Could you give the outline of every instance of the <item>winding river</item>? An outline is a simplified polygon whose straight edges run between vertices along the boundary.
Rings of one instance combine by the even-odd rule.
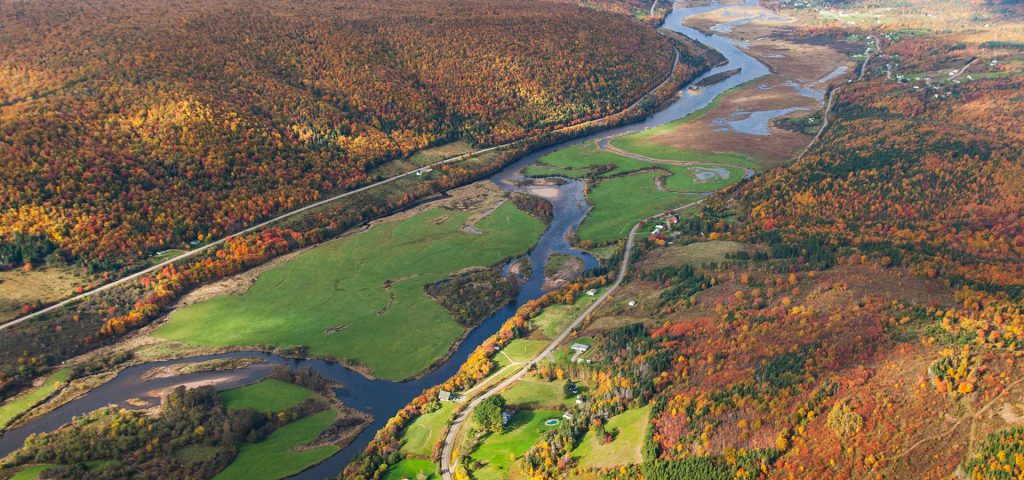
[[[336,363],[319,360],[293,360],[262,352],[236,352],[154,362],[126,368],[108,383],[0,437],[0,456],[4,456],[20,447],[30,434],[51,431],[71,421],[73,417],[113,404],[132,407],[124,402],[132,398],[155,399],[155,391],[182,384],[205,381],[217,377],[228,377],[217,388],[229,388],[255,382],[267,376],[275,363],[297,368],[305,365],[343,386],[335,391],[339,399],[349,406],[372,414],[375,420],[346,447],[320,464],[292,477],[300,479],[332,478],[340,473],[346,464],[362,451],[380,428],[401,408],[425,389],[443,382],[454,374],[475,348],[498,330],[502,323],[521,305],[544,294],[543,271],[550,254],[560,253],[580,257],[588,269],[598,266],[593,256],[569,246],[566,236],[578,227],[590,209],[583,195],[583,184],[572,179],[560,185],[544,185],[546,197],[554,206],[552,223],[529,254],[533,274],[523,285],[515,301],[497,311],[472,330],[444,363],[421,378],[403,382],[369,379]],[[679,33],[720,52],[728,62],[705,73],[694,82],[722,72],[740,68],[740,73],[695,92],[684,91],[678,99],[660,111],[640,122],[603,131],[538,150],[509,165],[488,179],[508,191],[537,192],[521,174],[522,169],[547,153],[571,145],[639,131],[682,118],[708,105],[724,91],[770,73],[765,65],[741,51],[733,40],[716,34],[709,35],[682,25],[683,20],[690,16],[721,8],[717,5],[689,8],[675,8],[667,17],[663,28]],[[158,367],[221,358],[236,358],[257,356],[266,362],[227,372],[206,372],[163,378],[143,379],[145,372]],[[747,4],[756,5],[757,0],[747,0]]]

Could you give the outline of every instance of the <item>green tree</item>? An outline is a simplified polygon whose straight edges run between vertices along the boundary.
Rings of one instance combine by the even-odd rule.
[[[502,414],[507,401],[500,395],[495,395],[482,401],[473,412],[473,420],[483,429],[495,433],[500,433],[503,431]]]

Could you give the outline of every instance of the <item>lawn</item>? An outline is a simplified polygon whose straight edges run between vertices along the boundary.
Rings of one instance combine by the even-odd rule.
[[[441,402],[441,408],[433,412],[421,415],[414,420],[403,432],[401,446],[402,453],[425,457],[430,457],[433,451],[434,446],[441,438],[452,418],[452,414],[456,404],[452,402]]]
[[[273,379],[267,379],[253,384],[224,391],[220,395],[228,409],[237,409],[250,408],[265,412],[279,412],[298,404],[307,399],[317,394],[303,387]]]
[[[543,433],[557,427],[551,427],[544,425],[545,421],[552,418],[561,420],[561,413],[557,411],[545,410],[521,410],[516,413],[509,422],[504,433],[488,435],[470,456],[475,461],[484,461],[484,467],[473,471],[473,477],[477,480],[495,480],[508,478],[507,472],[513,461],[509,455],[521,456],[534,444],[540,439]]]
[[[624,239],[634,224],[652,215],[696,201],[701,196],[693,194],[681,194],[659,190],[655,187],[654,180],[658,173],[650,172],[612,178],[602,181],[589,190],[588,199],[592,206],[592,210],[582,223],[577,233],[578,238],[584,241],[589,240],[596,244],[608,243]]]
[[[617,432],[613,441],[607,444],[603,444],[593,431],[587,433],[573,452],[573,456],[578,459],[580,467],[587,468],[601,468],[627,464],[637,464],[643,461],[641,450],[649,423],[650,406],[629,410],[610,419],[606,427],[607,432]]]
[[[566,380],[559,380],[551,382],[546,382],[529,379],[524,379],[517,382],[511,387],[501,393],[510,406],[522,408],[557,408],[575,404],[575,397],[565,399],[563,390]]]
[[[448,313],[424,292],[424,286],[471,266],[486,266],[527,251],[537,241],[545,226],[507,202],[476,224],[482,235],[461,230],[471,213],[434,208],[407,219],[380,224],[369,231],[318,246],[275,268],[266,271],[244,294],[214,298],[176,311],[154,334],[161,338],[205,346],[307,346],[309,355],[330,357],[367,367],[373,376],[389,379],[404,379],[424,369],[447,352],[465,330]]]
[[[313,440],[333,423],[337,413],[331,409],[301,419],[278,428],[262,441],[250,444],[242,444],[234,461],[214,478],[218,480],[238,479],[242,480],[277,479],[292,475],[320,462],[332,455],[340,449],[337,445],[331,445],[296,452],[295,447],[304,445]]]
[[[70,368],[63,368],[49,375],[41,385],[9,400],[0,407],[0,428],[7,426],[16,416],[21,414],[47,398],[59,389],[64,386],[71,372]]]

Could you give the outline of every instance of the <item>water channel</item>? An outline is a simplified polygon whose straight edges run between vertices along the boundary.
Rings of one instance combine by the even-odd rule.
[[[679,33],[720,52],[728,62],[703,74],[695,82],[722,72],[739,69],[739,73],[720,82],[694,91],[684,90],[679,98],[658,112],[639,122],[595,133],[535,151],[504,168],[487,179],[506,190],[538,193],[536,189],[543,188],[544,197],[553,203],[553,221],[529,254],[532,274],[522,286],[515,301],[492,314],[470,332],[451,356],[441,365],[420,378],[403,382],[370,379],[337,363],[320,360],[293,360],[262,352],[237,352],[199,356],[149,363],[126,368],[108,383],[0,437],[0,456],[4,456],[20,447],[30,434],[51,431],[71,421],[73,417],[113,404],[131,408],[125,401],[134,398],[152,399],[155,391],[182,384],[202,383],[206,379],[229,376],[231,380],[217,384],[219,388],[229,388],[255,382],[267,376],[275,363],[297,368],[305,366],[342,385],[336,392],[339,399],[347,406],[373,414],[375,420],[347,446],[323,462],[293,477],[299,479],[321,479],[336,477],[349,462],[365,448],[376,432],[400,409],[421,392],[450,378],[474,349],[490,336],[523,304],[544,294],[543,285],[544,267],[550,255],[560,253],[580,257],[588,269],[598,265],[592,256],[569,245],[566,236],[577,228],[590,208],[584,197],[582,183],[570,179],[559,185],[533,186],[520,174],[523,168],[550,152],[571,145],[655,127],[684,117],[710,104],[716,97],[730,89],[768,74],[770,69],[742,51],[732,39],[716,34],[706,34],[681,24],[688,17],[720,8],[719,4],[702,7],[675,8],[667,17],[662,28]],[[207,372],[144,380],[144,374],[153,368],[220,358],[244,358],[262,358],[264,362],[228,372]],[[757,0],[747,0],[747,4],[756,5]]]

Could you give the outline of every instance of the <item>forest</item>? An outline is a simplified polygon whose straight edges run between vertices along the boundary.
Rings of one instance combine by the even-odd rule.
[[[180,0],[170,2],[106,0],[88,5],[55,1],[5,3],[0,9],[0,161],[7,167],[0,183],[0,260],[7,268],[45,263],[80,265],[93,272],[123,268],[163,248],[183,248],[223,236],[259,220],[377,178],[374,167],[432,145],[463,138],[475,146],[495,145],[617,112],[665,79],[675,56],[668,40],[630,18],[569,4],[496,0],[485,2],[389,2],[381,5],[347,0],[310,3],[277,0],[213,2]]]

